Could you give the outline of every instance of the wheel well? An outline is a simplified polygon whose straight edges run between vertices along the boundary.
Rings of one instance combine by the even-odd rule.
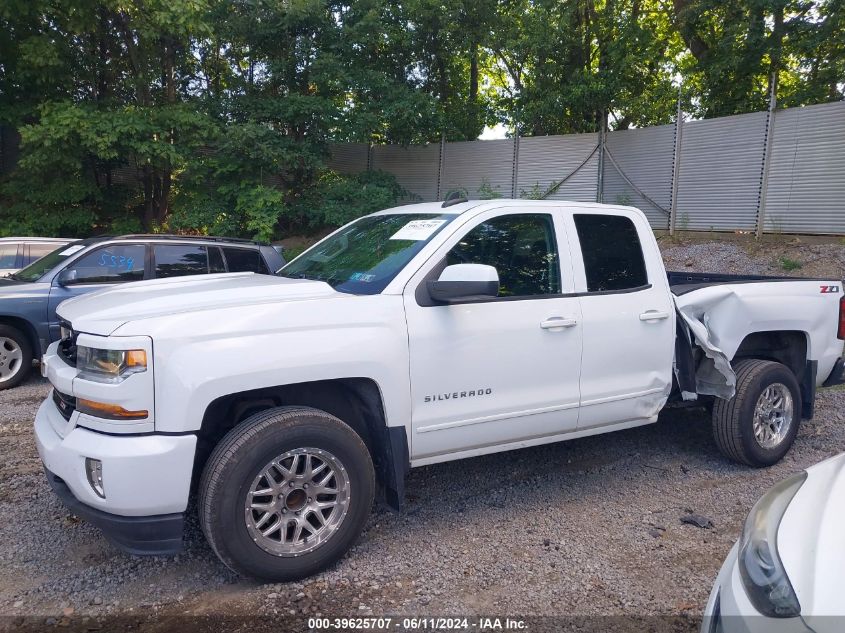
[[[779,362],[789,367],[800,381],[806,369],[807,353],[807,339],[805,333],[796,331],[771,331],[752,333],[745,337],[734,355],[734,361],[743,358],[755,358]]]
[[[34,328],[30,322],[25,319],[18,317],[1,315],[0,318],[0,324],[8,325],[17,329],[24,333],[27,337],[31,346],[34,359],[41,359],[42,352],[40,341]]]
[[[407,439],[404,427],[387,427],[380,390],[373,380],[366,378],[345,378],[340,379],[291,384],[239,392],[217,398],[206,409],[198,436],[192,481],[193,486],[197,485],[206,462],[213,449],[228,432],[253,414],[275,407],[292,405],[313,407],[334,415],[347,424],[361,436],[372,457],[378,481],[380,497],[397,510],[401,508],[404,491],[404,479],[409,467]]]
[[[811,419],[813,412],[815,395],[816,365],[814,361],[807,361],[807,335],[800,331],[769,331],[749,334],[742,342],[734,356],[734,361],[744,358],[752,358],[775,361],[789,367],[796,377],[799,384],[802,398],[802,417]]]

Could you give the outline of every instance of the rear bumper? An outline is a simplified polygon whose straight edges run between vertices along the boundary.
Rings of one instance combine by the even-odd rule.
[[[45,469],[49,485],[62,502],[76,515],[99,528],[110,542],[127,553],[139,555],[172,555],[183,550],[183,541],[184,513],[176,513],[144,517],[114,515],[91,507],[79,501],[61,478]]]
[[[845,361],[843,358],[839,358],[835,363],[833,368],[830,374],[823,384],[822,387],[829,387],[845,383]]]

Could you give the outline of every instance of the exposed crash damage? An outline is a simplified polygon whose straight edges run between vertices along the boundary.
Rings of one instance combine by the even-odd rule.
[[[820,308],[826,301],[826,295],[840,293],[840,287],[819,280],[779,277],[696,274],[667,272],[678,316],[676,351],[674,371],[681,398],[686,401],[694,401],[702,394],[730,400],[736,394],[736,375],[730,359],[739,359],[752,345],[758,358],[761,350],[772,359],[795,367],[795,374],[805,382],[818,376],[825,380],[838,370],[830,359],[820,366],[815,361],[805,362],[805,358],[826,355],[827,349],[811,349],[812,341],[826,340],[815,335],[829,330],[829,320]],[[780,309],[786,299],[782,282],[789,282],[789,312]],[[755,340],[741,334],[748,331],[753,322],[756,329]]]

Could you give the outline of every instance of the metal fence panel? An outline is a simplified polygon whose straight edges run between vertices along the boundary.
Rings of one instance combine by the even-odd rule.
[[[671,198],[675,125],[664,125],[656,127],[609,132],[606,137],[606,152],[604,164],[602,201],[606,203],[631,205],[641,209],[647,216],[652,227],[658,229],[668,229]],[[628,184],[611,160],[610,156],[633,184],[657,205],[653,204]]]
[[[476,198],[485,193],[491,193],[508,199],[512,194],[514,141],[510,139],[494,140],[445,143],[444,148],[442,179],[440,188],[442,197],[455,190],[465,190],[469,198]],[[488,187],[491,191],[484,192],[479,189]]]
[[[842,148],[845,141],[845,101],[776,111],[775,115],[764,219],[764,230],[771,232],[837,234],[845,234],[845,153]]]
[[[343,174],[355,174],[367,170],[368,166],[368,154],[369,148],[367,144],[361,143],[337,143],[329,145],[330,157],[328,161],[328,167],[333,170]]]
[[[759,112],[705,120],[685,122],[683,126],[675,225],[678,230],[755,230],[761,182],[766,120],[766,112]]]
[[[451,190],[464,189],[471,198],[491,191],[502,196],[538,197],[565,180],[548,198],[589,202],[598,198],[599,134],[570,135],[520,138],[517,151],[513,139],[449,143],[420,146],[375,146],[369,155],[371,168],[392,172],[414,200],[432,201],[443,197]],[[840,151],[845,135],[845,101],[783,110],[775,112],[763,215],[765,232],[845,234],[845,152]],[[678,230],[755,230],[760,206],[767,112],[684,122],[681,141],[675,225]],[[608,203],[628,203],[643,209],[654,228],[667,229],[671,200],[675,125],[607,133],[601,199]],[[368,148],[365,144],[333,144],[330,166],[343,173],[357,173],[367,168]]]
[[[399,184],[410,194],[409,200],[418,201],[435,201],[438,196],[437,186],[438,180],[440,153],[440,147],[436,144],[405,147],[397,145],[381,145],[373,147],[372,162],[372,169],[392,173],[396,178]]]
[[[600,136],[596,133],[520,138],[519,144],[517,174],[518,178],[516,195],[520,197],[534,197],[545,192],[568,176],[567,180],[553,193],[549,195],[548,199],[595,202],[597,198],[598,170],[598,152],[594,152]]]

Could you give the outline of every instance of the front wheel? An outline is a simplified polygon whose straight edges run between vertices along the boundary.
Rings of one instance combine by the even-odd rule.
[[[32,369],[33,353],[28,337],[18,329],[4,324],[0,324],[0,390],[12,388],[24,381]]]
[[[256,414],[232,430],[214,450],[205,467],[200,483],[199,512],[202,529],[213,550],[224,563],[236,573],[274,582],[297,580],[318,572],[342,557],[359,536],[369,515],[374,495],[374,471],[369,452],[358,434],[339,419],[323,411],[304,407],[280,407]]]
[[[791,447],[797,434],[801,415],[801,397],[798,383],[792,371],[781,363],[763,360],[744,359],[733,364],[737,380],[735,396],[729,400],[716,398],[712,416],[714,437],[721,452],[730,459],[755,467],[771,466],[781,460]]]

